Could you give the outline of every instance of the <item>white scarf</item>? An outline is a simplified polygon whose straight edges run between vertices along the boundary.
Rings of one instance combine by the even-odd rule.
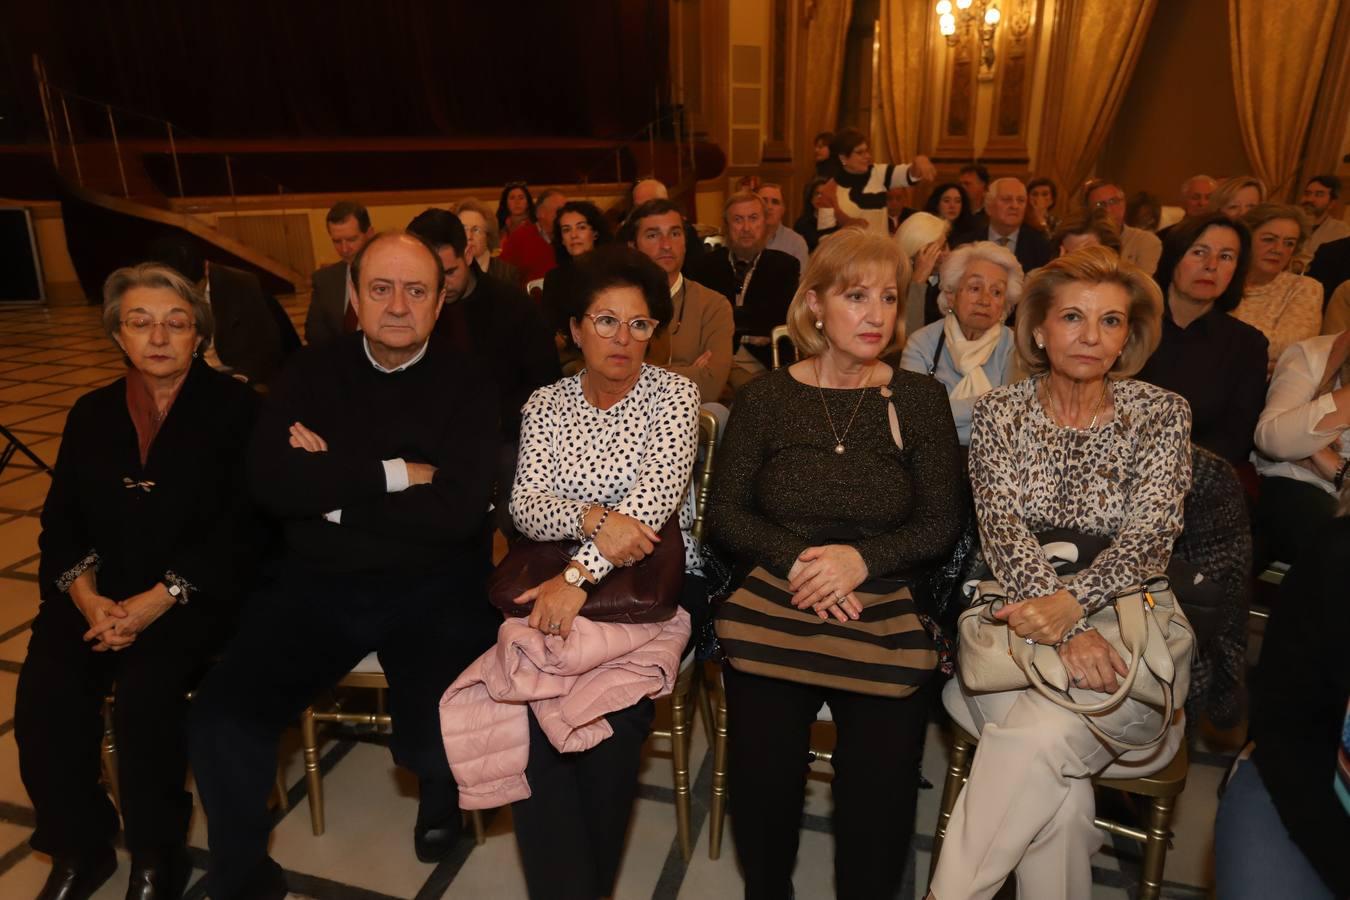
[[[954,367],[963,377],[949,393],[950,399],[968,399],[977,397],[991,390],[992,386],[982,368],[992,355],[1002,335],[1003,326],[995,324],[976,340],[966,339],[955,316],[953,312],[944,318],[945,346],[951,354]]]

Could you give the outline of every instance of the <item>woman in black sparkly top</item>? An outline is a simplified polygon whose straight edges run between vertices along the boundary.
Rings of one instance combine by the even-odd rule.
[[[843,622],[857,619],[862,609],[852,592],[870,577],[900,575],[945,559],[958,534],[963,492],[958,440],[945,390],[937,381],[881,363],[880,357],[904,338],[897,325],[910,271],[895,243],[852,227],[824,240],[814,255],[788,311],[788,326],[801,361],[751,383],[737,399],[719,455],[708,515],[710,538],[734,555],[741,571],[760,565],[790,582],[794,605]],[[912,828],[927,703],[925,690],[899,700],[748,674],[724,667],[728,708],[732,827],[749,897],[790,897],[803,800],[810,726],[826,703],[839,729],[833,765],[836,891],[839,898],[892,896],[900,887]]]

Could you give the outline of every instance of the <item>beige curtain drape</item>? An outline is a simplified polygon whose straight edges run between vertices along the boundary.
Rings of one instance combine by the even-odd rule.
[[[805,87],[798,145],[802,153],[801,158],[809,163],[814,135],[822,131],[835,131],[838,119],[846,39],[852,11],[852,0],[807,0],[805,7],[806,22]]]
[[[1120,109],[1145,40],[1157,0],[1066,0],[1058,5],[1052,34],[1049,76],[1037,170],[1056,179],[1062,191],[1073,193],[1092,172]]]
[[[932,3],[917,1],[883,0],[880,13],[879,83],[881,98],[880,146],[873,149],[877,160],[894,163],[909,161],[917,154],[922,124],[922,101],[929,56]]]
[[[1248,158],[1256,176],[1265,181],[1273,198],[1286,199],[1294,184],[1333,31],[1339,0],[1309,0],[1296,4],[1273,3],[1268,0],[1229,0],[1230,47],[1239,124]]]
[[[1339,166],[1346,129],[1346,123],[1350,121],[1350,52],[1329,51],[1312,117],[1303,163],[1302,175],[1293,187],[1298,190],[1314,175],[1335,172]],[[1334,48],[1350,48],[1350,3],[1342,0],[1330,46]]]

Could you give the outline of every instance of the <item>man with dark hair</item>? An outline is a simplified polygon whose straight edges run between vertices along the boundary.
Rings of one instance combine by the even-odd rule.
[[[652,199],[635,208],[629,219],[630,244],[656,263],[666,273],[673,309],[671,322],[649,343],[646,359],[649,363],[666,368],[695,382],[704,402],[717,402],[725,387],[732,363],[732,340],[735,327],[731,306],[727,298],[682,274],[688,239],[687,225],[678,206],[667,199]]]
[[[369,214],[364,206],[351,201],[340,201],[331,207],[326,216],[326,228],[334,248],[339,256],[339,261],[319,268],[312,277],[311,296],[305,324],[305,340],[308,345],[318,345],[330,342],[341,334],[357,330],[357,315],[349,300],[348,265],[373,234]]]
[[[433,331],[450,346],[476,360],[480,376],[494,380],[500,402],[499,420],[501,441],[496,478],[498,489],[494,502],[494,522],[504,535],[516,534],[507,503],[515,472],[522,408],[534,390],[562,377],[553,336],[538,306],[520,288],[482,272],[465,254],[467,236],[458,216],[444,209],[430,208],[422,212],[409,223],[408,231],[425,241],[437,253],[444,271],[445,305]],[[485,565],[490,566],[490,537],[485,544]]]
[[[1005,177],[997,179],[991,184],[985,198],[987,218],[985,224],[951,239],[951,247],[982,241],[991,241],[1011,250],[1026,274],[1049,262],[1053,257],[1053,251],[1043,231],[1026,223],[1027,193],[1025,186],[1017,178]]]
[[[970,163],[960,169],[958,175],[958,183],[966,191],[972,213],[977,220],[986,216],[985,209],[985,196],[991,181],[990,173],[984,165],[976,163]],[[987,224],[987,218],[976,223],[982,226]]]
[[[1307,213],[1312,225],[1312,231],[1297,258],[1299,264],[1305,267],[1313,257],[1319,247],[1328,242],[1350,237],[1350,224],[1333,214],[1333,208],[1339,198],[1342,185],[1340,179],[1334,175],[1314,175],[1305,186],[1300,204]]]
[[[441,261],[425,241],[404,232],[389,232],[372,238],[350,263],[361,330],[297,357],[275,387],[251,439],[247,457],[251,492],[258,505],[282,521],[286,541],[277,579],[253,596],[240,631],[202,685],[192,707],[191,761],[208,822],[211,858],[207,884],[214,900],[281,898],[287,890],[283,873],[266,852],[271,823],[266,801],[274,782],[278,739],[320,692],[330,687],[374,650],[389,681],[394,760],[418,775],[420,800],[413,845],[420,860],[445,859],[459,839],[461,813],[440,735],[438,701],[450,682],[492,643],[500,618],[483,599],[487,572],[482,550],[497,456],[498,399],[475,359],[445,346],[432,332],[443,303]]]

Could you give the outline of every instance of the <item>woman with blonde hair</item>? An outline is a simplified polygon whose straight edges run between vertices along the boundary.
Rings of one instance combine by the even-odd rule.
[[[939,269],[947,257],[951,222],[937,215],[925,212],[916,212],[903,221],[892,237],[913,269],[905,305],[906,310],[904,320],[907,334],[914,334],[927,323],[942,317],[937,305],[940,292]]]
[[[1303,210],[1292,205],[1264,203],[1252,208],[1242,219],[1252,234],[1252,262],[1248,271],[1242,298],[1232,315],[1260,330],[1268,339],[1268,372],[1272,372],[1285,350],[1295,343],[1316,336],[1321,329],[1323,308],[1323,287],[1317,280],[1288,271],[1290,264],[1310,234],[1310,224]]]
[[[1167,568],[1191,478],[1190,411],[1182,397],[1133,378],[1159,342],[1162,310],[1161,291],[1143,271],[1103,248],[1091,247],[1049,262],[1029,279],[1017,312],[1016,351],[1032,377],[985,394],[975,405],[970,448],[971,482],[984,557],[1010,602],[995,613],[1018,638],[1055,647],[1072,682],[1068,693],[1079,704],[1098,703],[1128,670],[1118,652],[1090,625],[1088,616],[1109,605],[1115,593]],[[1094,821],[1093,776],[1139,777],[1161,769],[1173,758],[1184,732],[1184,716],[1165,722],[1160,711],[1132,698],[1093,719],[1098,727],[1119,740],[1140,744],[1167,727],[1159,747],[1123,753],[1097,738],[1084,720],[1031,689],[978,693],[965,688],[960,668],[943,693],[944,704],[957,723],[980,739],[969,778],[956,801],[929,895],[941,900],[991,899],[1014,872],[1020,897],[1079,898],[1092,894],[1091,856],[1103,841]],[[1106,547],[1063,581],[1036,536],[1052,529],[1067,529],[1105,540]]]
[[[521,274],[518,268],[496,255],[500,245],[500,228],[495,217],[485,204],[475,198],[467,198],[454,206],[453,210],[463,224],[468,240],[466,254],[470,260],[477,264],[481,272],[516,285],[521,284]]]
[[[1269,192],[1265,184],[1261,179],[1248,175],[1229,177],[1219,183],[1210,196],[1209,207],[1211,211],[1222,213],[1235,220],[1244,216],[1254,207],[1266,201]]]
[[[858,599],[875,596],[877,582],[921,571],[946,557],[959,532],[962,493],[959,448],[945,390],[934,380],[888,366],[880,357],[902,339],[901,316],[909,266],[891,237],[848,228],[820,243],[788,308],[787,323],[800,360],[748,384],[736,400],[723,442],[708,511],[709,535],[734,557],[738,584],[757,567],[784,586],[775,604],[803,625],[844,638],[868,627],[882,611]],[[749,897],[790,897],[802,812],[810,731],[822,704],[828,704],[838,729],[833,780],[836,895],[843,898],[891,897],[900,889],[914,822],[917,780],[927,717],[929,668],[912,671],[914,692],[901,698],[739,671],[731,650],[724,674],[729,726],[732,830]],[[922,628],[914,638],[932,648]]]

